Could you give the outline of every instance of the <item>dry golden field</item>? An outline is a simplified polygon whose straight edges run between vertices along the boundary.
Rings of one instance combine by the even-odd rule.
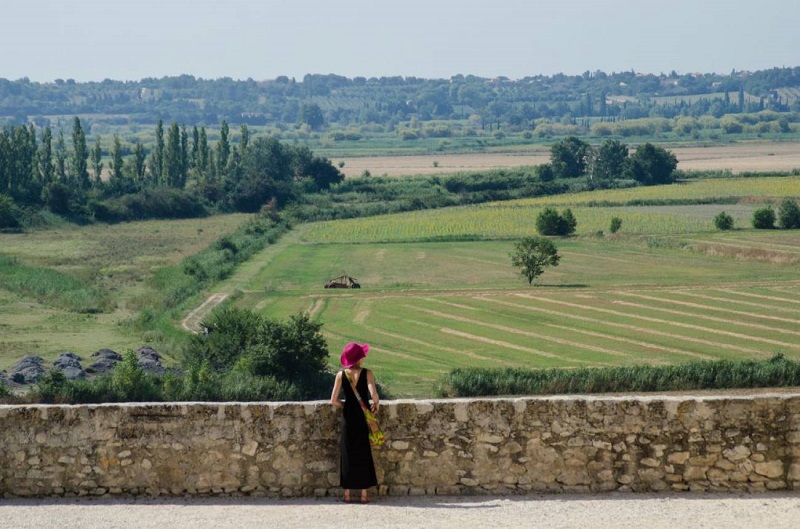
[[[345,162],[343,171],[348,177],[359,176],[367,169],[372,175],[405,176],[428,174],[442,174],[543,164],[549,161],[549,150],[543,146],[524,153],[493,153],[358,157],[333,159],[334,163]],[[679,160],[679,170],[729,170],[735,173],[747,171],[787,171],[800,167],[800,143],[753,142],[705,147],[667,147]]]

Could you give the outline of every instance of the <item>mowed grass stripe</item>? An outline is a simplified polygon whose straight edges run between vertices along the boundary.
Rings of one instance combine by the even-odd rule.
[[[517,296],[525,298],[559,304],[572,308],[583,310],[599,312],[601,313],[664,325],[666,327],[678,327],[697,331],[705,334],[710,332],[719,334],[723,334],[714,329],[655,318],[644,317],[624,312],[608,309],[593,307],[555,300],[548,298],[537,298],[523,294],[517,294]],[[692,337],[690,339],[694,341],[723,348],[728,348],[752,354],[764,355],[764,352],[756,349],[747,348],[723,342],[715,342],[698,338]],[[678,335],[670,333],[664,333],[664,335],[674,338],[686,339],[690,338],[684,335]],[[649,333],[651,329],[637,327]]]
[[[399,332],[403,332],[408,336],[415,336],[414,340],[427,345],[415,354],[430,355],[445,363],[450,368],[463,366],[472,358],[485,362],[496,364],[498,358],[502,358],[505,364],[520,366],[530,365],[530,356],[513,351],[509,351],[499,354],[491,348],[487,348],[486,352],[492,351],[492,357],[474,351],[475,344],[474,340],[464,340],[460,343],[449,338],[445,340],[447,345],[442,344],[443,339],[441,330],[445,323],[437,319],[422,321],[415,317],[420,315],[418,309],[409,310],[407,305],[391,306],[391,313],[382,313],[379,319],[371,320],[370,332],[387,332],[383,329],[390,328]],[[456,356],[447,355],[443,356],[435,351],[454,352]],[[557,366],[561,363],[554,361],[550,365]],[[553,360],[561,360],[556,356]]]
[[[770,296],[762,294],[750,293],[738,291],[731,289],[715,289],[715,290],[732,294],[740,296],[750,297],[769,300],[773,301],[789,303],[800,304],[800,299],[787,298],[783,297],[774,296]]]
[[[562,345],[570,346],[619,357],[630,357],[630,355],[618,351],[605,348],[546,335],[523,330],[503,325],[489,323],[487,322],[445,313],[428,309],[420,308],[423,312],[437,316],[455,320],[464,323],[486,327],[508,333],[530,337],[553,342]]]
[[[782,347],[800,347],[798,345],[741,333],[708,327],[672,320],[665,320],[648,316],[643,316],[639,314],[632,314],[603,308],[610,314],[649,321],[656,323],[665,323],[667,324],[703,332],[708,332],[742,340],[747,340]],[[743,323],[705,315],[675,310],[666,309],[662,307],[654,307],[650,305],[644,305],[640,303],[632,303],[625,301],[613,301],[614,304],[640,309],[650,310],[687,318],[697,318],[730,324],[734,326],[739,325],[744,325]],[[750,327],[769,330],[769,328],[761,325],[751,324]]]
[[[549,323],[544,323],[544,325],[566,331],[602,339],[616,341],[654,350],[674,353],[683,355],[698,356],[697,354],[691,351],[658,345],[651,342],[647,342],[639,340],[635,340],[619,336],[574,327],[570,327]]]
[[[555,355],[551,355],[538,350],[495,339],[485,337],[448,328],[441,328],[442,333],[450,334],[464,338],[509,349],[516,349],[516,350],[549,357],[556,357]],[[565,361],[591,365],[604,366],[610,366],[606,363],[569,359],[562,359]]]
[[[509,349],[513,349],[518,351],[522,351],[550,359],[558,359],[570,361],[578,363],[585,363],[587,362],[571,359],[564,359],[558,355],[537,349],[532,348],[486,337],[479,336],[446,327],[441,327],[441,332],[458,336],[471,340],[500,346]],[[446,314],[410,305],[406,305],[406,307],[418,311],[424,312],[440,318],[467,323],[456,318],[452,318]]]
[[[482,342],[478,341],[478,343],[490,344],[493,345],[492,350],[496,357],[504,359],[504,363],[509,363],[513,365],[529,367],[531,364],[531,357],[528,350],[512,348],[501,353],[497,350],[497,344],[492,342]],[[464,333],[464,336],[459,336],[446,332],[448,328],[438,324],[411,319],[402,319],[406,322],[435,331],[436,335],[447,334],[460,338],[464,345],[463,346],[465,350],[471,349],[476,343],[468,333]],[[563,367],[565,359],[553,354],[553,358],[540,359],[545,363],[539,365],[539,367]],[[452,367],[463,367],[464,363],[454,363]],[[454,343],[453,339],[448,338],[447,343]]]
[[[773,304],[756,303],[751,301],[746,301],[729,297],[719,297],[688,290],[671,291],[672,293],[710,301],[714,301],[732,305],[741,305],[747,307],[753,307],[767,311],[785,313],[796,316],[792,318],[787,318],[754,312],[737,311],[733,309],[726,309],[714,307],[715,310],[749,316],[750,317],[778,321],[795,325],[799,323],[800,311],[796,308],[788,308],[777,306]]]
[[[695,239],[681,238],[682,241],[690,242],[702,247],[713,248],[729,248],[734,250],[738,250],[749,255],[757,256],[760,255],[764,257],[773,256],[775,262],[789,263],[793,263],[800,259],[800,250],[793,248],[790,250],[775,248],[768,245],[746,245],[705,239]]]
[[[716,342],[705,339],[665,332],[655,329],[583,316],[572,313],[547,309],[530,305],[525,305],[487,297],[479,297],[483,301],[534,312],[555,316],[561,319],[571,319],[597,325],[603,327],[610,327],[632,331],[638,335],[645,333],[665,338],[670,342],[680,340],[717,348],[723,351],[733,349],[746,354],[763,354],[760,350],[730,345],[726,343]],[[685,354],[690,357],[705,360],[711,360],[717,357],[703,353],[687,351]],[[537,298],[528,298],[534,300]]]
[[[618,291],[617,294],[629,297],[662,303],[668,303],[703,310],[720,312],[742,316],[746,318],[758,318],[796,325],[800,323],[797,319],[793,319],[759,314],[755,314],[751,312],[739,311],[716,306],[682,301],[669,298],[653,296],[627,291]],[[647,307],[656,310],[685,315],[733,325],[744,326],[782,333],[800,336],[800,332],[758,324],[745,322],[741,320],[733,320],[706,315],[679,311],[672,311],[648,305]],[[673,291],[674,294],[689,296],[712,301],[732,302],[724,298],[717,298],[687,291]]]
[[[516,327],[500,326],[514,334],[524,334],[539,339],[559,344],[602,353],[618,358],[627,359],[636,355],[638,351],[626,351],[615,348],[604,347],[596,342],[589,344],[585,342],[578,342],[549,334],[543,334],[525,330],[521,330]],[[547,326],[554,329],[564,330],[570,333],[574,330],[569,327],[563,327],[544,320],[532,321],[528,314],[519,314],[506,311],[500,315],[503,321],[509,322],[513,321],[529,327],[534,326]],[[450,307],[483,313],[497,318],[498,314],[497,310],[478,307],[451,302],[436,298],[425,298],[431,301]],[[594,337],[600,337],[609,342],[626,342],[610,335],[598,335]],[[492,325],[476,320],[474,324],[487,326]],[[481,298],[474,297],[470,299],[476,300]],[[617,345],[612,343],[607,345],[613,346]],[[560,318],[553,317],[553,321]]]
[[[765,233],[761,231],[752,230],[744,233],[758,233],[758,238],[736,233],[733,234],[729,237],[719,236],[724,240],[751,245],[757,248],[771,247],[780,248],[784,248],[790,251],[795,251],[800,252],[800,237],[796,236],[792,237],[787,237],[783,234],[789,232],[779,232]],[[707,239],[711,241],[717,239]]]
[[[647,305],[636,303],[620,301],[614,301],[615,304],[641,309],[655,311],[693,319],[697,318],[715,322],[737,326],[744,326],[757,329],[770,331],[777,330],[769,327],[756,324],[748,324],[700,314],[655,307]],[[781,347],[790,347],[800,349],[800,344],[795,344],[749,335],[719,329],[707,328],[708,332],[712,332],[729,336],[773,345]],[[674,325],[691,325],[675,321]]]
[[[635,354],[638,357],[642,350],[637,348],[642,347],[646,349],[661,351],[693,356],[695,352],[660,345],[654,343],[631,339],[621,336],[581,329],[574,326],[570,327],[545,321],[541,321],[531,322],[529,317],[518,316],[507,312],[503,314],[503,319],[511,319],[518,320],[524,323],[545,326],[563,331],[567,333],[577,333],[611,342],[623,343],[637,346],[636,350],[629,353],[614,349],[615,356],[626,357],[630,357]],[[497,310],[493,310],[460,304],[437,299],[430,299],[447,306],[485,313],[497,314]],[[541,335],[545,339],[550,339],[557,341],[560,339],[549,336]],[[652,363],[666,363],[661,358]],[[579,345],[582,347],[587,347],[582,341]],[[709,356],[708,359],[714,358]]]
[[[406,335],[402,335],[379,329],[372,327],[369,332],[389,337],[403,342],[410,343],[421,346],[427,349],[433,349],[453,354],[459,356],[466,356],[472,359],[478,360],[492,365],[499,364],[510,366],[514,366],[514,363],[505,361],[496,357],[490,357],[478,354],[471,351],[461,350],[410,337]]]

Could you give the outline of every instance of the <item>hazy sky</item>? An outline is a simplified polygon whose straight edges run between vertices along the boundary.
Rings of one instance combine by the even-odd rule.
[[[307,73],[333,73],[349,77],[410,76],[445,79],[460,73],[487,77],[502,76],[517,79],[528,75],[633,70],[646,73],[720,72],[766,69],[776,66],[800,66],[800,2],[796,0],[761,0],[741,3],[731,0],[447,0],[153,0],[2,0],[0,7],[0,78],[51,81],[57,78],[85,81],[109,79],[127,80],[185,74],[206,78],[271,79],[283,74],[300,79]]]

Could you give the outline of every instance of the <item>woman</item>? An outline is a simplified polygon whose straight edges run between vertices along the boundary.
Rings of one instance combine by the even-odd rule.
[[[366,356],[369,349],[368,344],[359,344],[352,342],[346,345],[341,355],[340,360],[344,370],[337,373],[331,397],[331,404],[335,407],[343,409],[343,416],[340,441],[340,485],[344,490],[344,501],[349,503],[351,499],[350,493],[351,489],[361,489],[361,503],[368,503],[367,488],[378,485],[369,440],[369,432],[364,413],[353,389],[355,388],[364,403],[369,405],[370,397],[372,401],[371,410],[373,414],[378,414],[379,400],[372,371],[362,368],[361,363]],[[339,394],[343,388],[345,393],[345,401],[339,400]]]

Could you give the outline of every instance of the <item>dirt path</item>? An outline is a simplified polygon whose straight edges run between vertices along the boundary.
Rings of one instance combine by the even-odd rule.
[[[7,500],[0,504],[0,526],[18,529],[62,528],[67,529],[94,527],[113,528],[180,529],[187,528],[242,529],[272,527],[297,527],[409,529],[428,528],[482,529],[486,527],[511,528],[535,528],[655,529],[723,528],[728,529],[795,529],[800,518],[800,496],[796,493],[776,493],[765,494],[662,494],[534,495],[515,497],[381,497],[369,505],[348,505],[331,498],[283,500],[256,498],[95,499],[91,498],[28,500]]]
[[[192,333],[197,333],[201,331],[201,323],[213,309],[225,300],[229,294],[225,293],[215,293],[208,297],[201,305],[189,312],[185,318],[181,322],[181,327],[185,330]]]
[[[270,245],[256,254],[247,261],[238,266],[235,275],[217,285],[218,291],[205,299],[203,303],[189,312],[180,323],[181,328],[193,334],[201,331],[200,324],[208,315],[234,291],[242,291],[243,287],[251,283],[253,278],[257,276],[275,255],[279,254],[286,246],[296,243],[308,229],[304,226],[300,226],[283,235],[277,243]],[[318,300],[319,308],[322,308],[323,300]]]

